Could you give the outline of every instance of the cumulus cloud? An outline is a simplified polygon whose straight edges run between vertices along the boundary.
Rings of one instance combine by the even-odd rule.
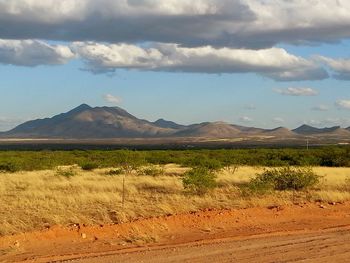
[[[54,65],[64,64],[73,58],[80,57],[85,63],[85,70],[95,73],[104,73],[113,72],[118,69],[131,69],[149,71],[184,72],[216,74],[227,73],[256,73],[262,76],[274,79],[279,81],[318,80],[328,78],[328,73],[313,61],[290,54],[282,48],[273,48],[257,50],[226,48],[216,48],[211,46],[195,47],[182,47],[176,44],[169,44],[155,43],[146,45],[116,44],[104,44],[92,42],[75,42],[70,45],[56,45],[37,40],[8,40],[0,39],[0,63],[23,66]]]
[[[330,68],[333,73],[334,71],[333,77],[340,80],[350,80],[350,59],[346,58],[335,59],[322,56],[315,56],[315,59],[325,64]]]
[[[274,91],[282,95],[291,96],[315,96],[319,94],[319,92],[311,88],[305,87],[288,87],[290,88],[282,89],[275,89]]]
[[[118,96],[113,95],[109,94],[107,94],[103,96],[104,100],[109,103],[116,104],[118,104],[122,102],[122,99]]]
[[[330,109],[329,106],[321,104],[322,105],[318,105],[311,108],[312,110],[317,111],[328,111]]]
[[[137,43],[144,42],[153,42],[176,43],[188,46],[200,46],[204,45],[252,48],[267,48],[279,43],[292,43],[327,42],[336,41],[350,37],[350,2],[346,0],[315,0],[311,1],[299,0],[194,0],[98,0],[0,0],[0,38],[9,39],[44,39],[66,41],[92,41]]]
[[[25,66],[52,65],[57,65],[65,63],[74,57],[74,55],[69,47],[61,45],[50,45],[44,42],[35,40],[6,40],[0,39],[0,63],[3,64]]]
[[[238,119],[242,122],[243,122],[250,123],[248,122],[252,122],[255,121],[251,118],[247,116],[243,116]]]
[[[209,46],[193,48],[187,48],[174,44],[155,44],[148,47],[144,47],[126,44],[103,44],[91,42],[76,42],[72,44],[72,49],[85,61],[87,70],[97,73],[106,72],[112,72],[118,69],[134,69],[150,71],[186,72],[199,73],[256,73],[279,81],[300,80],[310,80],[323,79],[328,77],[327,72],[314,63],[301,57],[295,56],[280,48],[274,48],[257,50],[222,48],[216,48]]]
[[[320,64],[325,64],[338,79],[350,79],[350,59],[334,59],[319,56],[312,60],[293,55],[280,48],[273,48],[278,44],[309,44],[339,41],[350,37],[350,2],[343,0],[315,0],[311,1],[299,0],[167,0],[60,0],[0,0],[0,63],[28,66],[64,64],[75,55],[67,45],[54,45],[43,42],[50,40],[62,42],[74,42],[73,46],[86,63],[86,69],[96,73],[111,72],[119,68],[144,70],[213,73],[256,73],[278,81],[317,80],[328,78],[328,73]]]
[[[92,0],[64,0],[60,1],[52,0],[0,0],[0,38],[32,38],[71,41],[92,41],[137,43],[142,42],[155,42],[178,43],[190,45],[201,45],[207,42],[220,44],[224,38],[230,38],[227,31],[231,26],[255,19],[255,15],[243,0],[195,0],[191,1],[185,0],[102,0],[98,1]]]
[[[335,103],[337,107],[341,109],[345,109],[350,110],[350,100],[339,100]]]
[[[272,119],[273,122],[278,123],[283,123],[286,121],[284,119],[279,117],[276,117]]]

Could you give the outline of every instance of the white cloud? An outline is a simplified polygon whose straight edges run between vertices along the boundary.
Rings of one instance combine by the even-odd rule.
[[[116,104],[118,104],[122,102],[122,99],[118,96],[113,95],[109,94],[105,94],[107,95],[104,95],[104,100],[109,103]]]
[[[336,59],[320,56],[315,56],[315,60],[325,63],[331,70],[333,73],[334,71],[334,76],[336,79],[345,80],[350,80],[350,59],[346,58],[342,58]]]
[[[255,121],[251,118],[247,116],[243,116],[239,118],[240,121],[248,123],[248,122],[252,122]]]
[[[25,39],[23,38],[77,41],[128,42],[128,43],[151,42],[177,43],[189,46],[209,45],[253,48],[270,47],[278,43],[330,42],[350,37],[350,2],[346,0],[267,0],[132,0],[36,0],[0,0],[0,38]]]
[[[103,44],[88,42],[74,42],[71,47],[86,63],[86,69],[95,73],[108,72],[112,72],[119,68],[153,71],[185,72],[208,73],[257,73],[261,75],[281,81],[296,80],[307,80],[323,79],[328,76],[326,72],[314,63],[305,59],[288,53],[283,49],[279,48],[275,48],[256,50],[221,48],[216,48],[209,46],[193,48],[187,48],[174,44],[155,44],[146,48],[138,46],[126,44]]]
[[[272,122],[279,123],[283,123],[286,121],[284,119],[279,117],[276,117],[272,119],[274,121]]]
[[[339,100],[335,103],[337,107],[341,109],[345,109],[350,110],[350,100]]]
[[[312,60],[290,54],[283,49],[273,47],[280,43],[299,44],[309,44],[339,41],[350,37],[350,2],[343,0],[314,0],[310,1],[300,0],[228,0],[106,0],[0,0],[0,63],[27,66],[64,64],[74,56],[69,47],[64,45],[51,45],[42,41],[49,40],[64,42],[77,42],[73,45],[87,63],[87,69],[95,73],[113,71],[119,68],[146,70],[212,73],[240,73],[253,72],[279,81],[316,80],[327,78],[328,74],[320,64],[325,64],[334,74],[334,78],[350,80],[350,59],[336,59],[319,56]]]
[[[321,122],[323,121],[312,119],[311,120],[305,121],[303,123],[308,125],[315,126],[319,126],[323,123]]]
[[[23,66],[53,65],[57,65],[66,63],[75,56],[74,55],[69,47],[61,45],[50,45],[44,42],[35,40],[4,40],[0,39],[0,64],[7,64]]]
[[[290,96],[315,96],[319,94],[319,92],[311,88],[305,87],[288,87],[290,88],[282,89],[274,89],[275,92],[283,95]]]
[[[94,73],[104,73],[113,72],[118,69],[131,69],[149,71],[183,72],[217,74],[226,73],[254,73],[280,81],[317,80],[328,78],[328,73],[313,61],[290,54],[282,48],[272,48],[259,50],[224,48],[216,48],[209,46],[188,48],[173,44],[162,44],[158,43],[150,44],[147,47],[127,44],[103,44],[92,42],[74,42],[70,46],[49,44],[38,40],[8,40],[0,39],[0,63],[23,66],[54,65],[64,64],[73,58],[80,57],[85,63],[85,69]]]
[[[312,110],[317,111],[328,111],[330,109],[329,106],[321,104],[322,105],[318,105],[311,108]]]

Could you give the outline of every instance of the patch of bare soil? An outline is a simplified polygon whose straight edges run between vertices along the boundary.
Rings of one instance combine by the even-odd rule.
[[[0,238],[0,262],[85,262],[89,263],[98,262],[233,262],[288,262],[292,261],[315,262],[347,262],[350,258],[350,202],[341,204],[305,204],[281,207],[257,208],[230,210],[209,210],[188,214],[137,220],[133,222],[118,225],[86,227],[77,224],[70,227],[54,227],[42,232],[37,232],[5,237]]]

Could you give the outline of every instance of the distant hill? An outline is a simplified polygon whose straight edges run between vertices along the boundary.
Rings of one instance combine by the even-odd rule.
[[[297,134],[294,132],[286,128],[282,127],[278,127],[278,128],[267,130],[264,131],[263,134],[271,136],[286,137],[296,136]]]
[[[331,131],[325,134],[327,134],[335,136],[341,136],[345,137],[346,136],[350,136],[350,131],[346,129],[339,127],[338,128]]]
[[[188,137],[200,137],[221,138],[228,138],[237,137],[241,132],[240,130],[236,128],[232,125],[222,122],[215,122],[213,123],[207,122],[204,123],[191,125],[185,129],[178,132],[174,134],[175,136]]]
[[[273,129],[264,129],[252,127],[248,127],[221,122],[206,122],[186,126],[168,120],[160,119],[154,122],[140,119],[134,116],[123,109],[118,107],[91,107],[85,103],[67,112],[57,115],[51,118],[39,119],[26,122],[7,132],[0,133],[0,138],[16,138],[20,139],[24,138],[28,139],[32,138],[63,139],[99,139],[122,138],[164,138],[177,137],[182,138],[187,137],[220,139],[221,138],[240,138],[247,137],[251,138],[263,136],[266,136],[281,140],[291,138],[297,138],[310,135],[321,136],[327,136],[345,138],[350,138],[350,128],[344,129],[338,126],[327,128],[317,128],[307,125],[303,125],[292,131],[284,127],[280,127]]]
[[[130,114],[124,110],[118,107],[99,107],[93,108],[85,104],[83,104],[78,107],[66,113],[60,114],[50,118],[36,120],[27,122],[20,125],[5,134],[4,136],[20,138],[24,137],[29,138],[96,138],[151,137],[162,137],[174,133],[174,130],[170,128],[163,128],[145,120],[141,120]]]
[[[316,128],[305,124],[293,130],[293,132],[304,135],[308,135],[312,134],[323,133],[323,129]]]
[[[187,127],[188,126],[178,124],[174,122],[165,120],[163,119],[159,119],[156,121],[152,123],[158,127],[164,128],[177,129],[183,129]]]
[[[324,134],[333,135],[339,135],[344,136],[349,135],[350,137],[350,128],[344,129],[339,126],[330,127],[326,128],[318,128],[307,125],[303,125],[293,130],[295,133],[303,135],[317,135],[321,134],[326,135]]]
[[[230,125],[241,131],[241,133],[249,134],[252,135],[262,133],[267,130],[264,130],[266,129],[252,127],[248,127],[237,125]]]

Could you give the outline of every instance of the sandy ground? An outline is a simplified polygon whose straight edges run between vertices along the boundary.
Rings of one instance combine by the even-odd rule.
[[[274,206],[267,208],[254,208],[231,210],[209,210],[189,214],[138,220],[133,222],[118,225],[87,227],[76,225],[67,228],[61,227],[50,228],[43,232],[30,233],[0,238],[0,262],[82,262],[86,263],[103,262],[292,262],[350,262],[350,202],[341,204],[302,204],[290,206]]]

